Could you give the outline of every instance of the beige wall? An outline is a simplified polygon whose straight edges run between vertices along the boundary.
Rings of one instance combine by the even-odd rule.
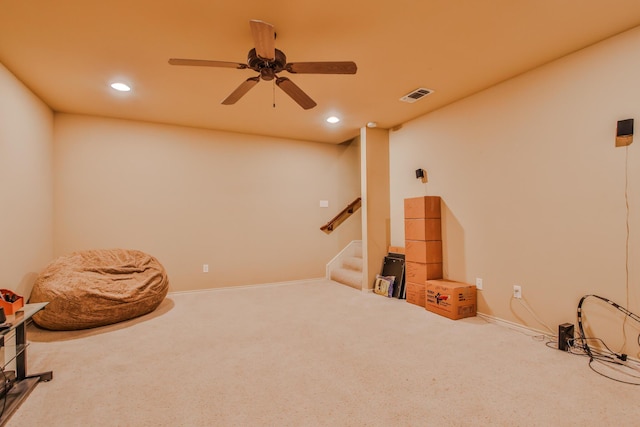
[[[329,236],[318,229],[360,194],[359,150],[350,144],[332,145],[83,116],[58,114],[55,121],[55,153],[54,158],[55,194],[55,255],[83,249],[120,247],[140,249],[156,256],[168,271],[172,291],[286,281],[324,276],[326,263],[352,240],[361,238],[360,215],[355,215]],[[329,208],[319,208],[319,200],[329,200]],[[203,264],[209,264],[209,273],[202,273]]]
[[[42,267],[51,260],[53,250],[52,205],[53,207],[51,178],[52,168],[52,141],[53,113],[4,67],[0,63],[0,288],[7,288],[23,295],[29,295],[35,277]]]
[[[640,27],[559,60],[408,123],[390,135],[392,245],[402,245],[404,237],[402,222],[403,198],[425,195],[441,195],[444,203],[443,235],[446,278],[473,283],[477,277],[484,279],[484,290],[479,293],[479,311],[539,329],[545,328],[512,297],[513,285],[521,284],[524,300],[541,320],[555,330],[560,322],[576,322],[576,309],[579,299],[585,294],[596,293],[640,313],[640,181],[640,137],[627,149],[614,147],[616,124],[619,119],[635,118],[637,130],[640,117],[640,56]],[[595,335],[602,335],[617,351],[622,345],[623,337],[620,315],[594,302],[585,308],[585,316],[589,319]],[[626,217],[625,202],[625,161],[628,165],[628,201],[630,210],[629,271],[628,288],[625,268]],[[639,326],[628,320],[628,353],[636,355]],[[428,170],[429,184],[415,180],[414,170],[420,167]]]

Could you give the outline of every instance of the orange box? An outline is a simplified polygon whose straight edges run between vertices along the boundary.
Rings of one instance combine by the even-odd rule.
[[[12,315],[17,311],[24,306],[24,300],[22,296],[19,296],[10,290],[4,289],[0,289],[0,293],[3,295],[7,294],[13,296],[19,297],[12,303],[8,302],[1,298],[0,299],[0,305],[4,310],[5,315]]]
[[[421,197],[404,199],[404,218],[441,218],[441,198],[438,196],[425,196]]]
[[[477,305],[477,293],[476,286],[460,282],[444,280],[427,280],[425,288],[425,308],[429,311],[446,317],[455,320],[468,317],[472,317],[476,315]]]
[[[423,240],[427,241],[436,240],[442,240],[441,227],[441,219],[428,219],[405,219],[404,223],[405,227],[405,240]]]
[[[426,280],[443,279],[443,263],[432,263],[430,264],[407,261],[405,264],[405,271],[406,281],[417,283],[424,283]]]
[[[405,259],[408,261],[431,264],[430,263],[443,263],[442,246],[442,241],[423,241],[405,240]]]
[[[423,307],[425,307],[425,286],[424,284],[409,282],[407,281],[405,285],[406,287],[406,301],[413,304]]]
[[[441,262],[439,263],[432,263],[426,264],[426,279],[424,280],[431,280],[442,279],[443,277],[443,263]]]
[[[405,266],[405,273],[406,281],[416,283],[423,283],[427,280],[426,273],[426,263],[421,263],[409,261],[406,261]]]
[[[389,246],[388,251],[389,253],[404,254],[405,252],[405,248],[403,247],[393,246]]]

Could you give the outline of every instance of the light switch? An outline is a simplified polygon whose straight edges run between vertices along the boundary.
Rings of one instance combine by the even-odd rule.
[[[327,200],[320,200],[319,206],[322,208],[328,208],[329,206],[329,201]]]

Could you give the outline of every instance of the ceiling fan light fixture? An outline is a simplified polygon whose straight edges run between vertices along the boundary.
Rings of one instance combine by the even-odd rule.
[[[326,121],[331,124],[336,124],[340,122],[340,118],[339,118],[336,116],[331,116],[327,118]]]
[[[122,92],[129,92],[131,89],[132,88],[128,85],[124,83],[120,82],[114,82],[109,86],[115,90]]]

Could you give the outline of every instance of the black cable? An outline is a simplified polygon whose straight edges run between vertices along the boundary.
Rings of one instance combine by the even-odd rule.
[[[630,360],[624,363],[618,358],[616,354],[612,352],[608,353],[604,351],[591,349],[591,356],[588,355],[585,350],[584,345],[577,345],[569,348],[569,353],[578,356],[589,357],[589,361],[588,363],[591,370],[600,375],[608,379],[618,382],[630,385],[640,385],[640,381],[636,382],[631,381],[627,381],[608,375],[594,367],[594,362],[598,362],[604,365],[607,364],[632,369],[629,365],[631,363],[640,366],[640,362],[637,362]],[[640,379],[640,375],[634,375],[628,372],[623,373],[630,377]],[[604,344],[600,338],[586,338],[589,340],[598,340]]]
[[[636,365],[636,370],[640,370],[640,361],[634,361],[630,359],[623,361],[620,359],[619,355],[609,349],[601,338],[591,338],[587,337],[585,338],[571,338],[567,339],[568,347],[568,353],[576,356],[589,357],[589,366],[591,370],[608,379],[618,382],[631,385],[640,385],[640,372],[636,376],[626,371],[624,374],[633,378],[638,378],[639,382],[627,381],[619,379],[600,371],[594,367],[594,362],[598,362],[603,364],[607,364],[630,369],[634,369],[631,365]],[[607,352],[589,347],[586,343],[587,340],[594,340],[600,342],[607,350]],[[558,341],[549,341],[545,343],[546,347],[557,349]]]
[[[610,305],[625,314],[625,318],[631,318],[640,324],[640,316],[636,315],[625,308],[606,298],[596,295],[590,294],[582,297],[579,302],[577,312],[579,334],[579,338],[574,339],[574,346],[569,347],[572,348],[580,344],[580,348],[589,359],[589,367],[595,372],[609,379],[622,383],[632,385],[640,385],[640,381],[638,382],[627,381],[612,377],[594,368],[593,363],[595,361],[605,363],[616,366],[620,366],[632,369],[631,365],[636,365],[640,367],[640,363],[628,359],[626,353],[619,354],[612,351],[600,338],[592,338],[586,337],[584,330],[582,313],[583,313],[582,305],[587,298],[592,297],[596,298]],[[603,345],[606,351],[593,349],[588,343],[589,340],[596,340]],[[626,372],[627,376],[640,379],[640,377]],[[640,334],[637,341],[640,343]]]
[[[625,201],[626,223],[626,230],[625,253],[625,280],[626,300],[626,304],[629,305],[629,244],[630,234],[629,217],[630,213],[628,195],[628,145],[625,148],[625,178],[624,195]],[[626,343],[626,334],[624,334],[624,329],[626,321],[626,316],[622,325],[623,335],[625,340],[622,349]],[[638,338],[640,341],[640,333]]]
[[[593,363],[594,361],[598,361],[602,362],[602,361],[596,358],[592,358],[589,362],[589,366],[591,370],[604,377],[611,380],[624,384],[640,386],[640,381],[637,382],[627,381],[617,378],[615,378],[600,371],[594,368]],[[626,366],[624,364],[610,361],[605,362],[608,363],[616,363],[622,366]],[[630,374],[626,373],[625,375],[631,376]]]
[[[588,345],[586,342],[587,341],[591,340],[592,341],[597,341],[608,351],[610,355],[619,356],[619,355],[609,348],[606,344],[602,339],[596,337],[594,338],[589,337],[583,338],[581,337],[577,339],[580,340],[584,340],[585,342],[583,345]],[[596,354],[597,355],[601,355],[605,354],[603,351],[599,350],[595,350],[591,349],[591,352]]]
[[[578,326],[581,338],[585,340],[586,338],[583,326],[582,315],[582,306],[584,302],[587,298],[592,297],[599,299],[604,302],[612,306],[637,322],[640,323],[640,317],[637,315],[629,311],[623,307],[608,299],[594,294],[592,294],[583,296],[579,302],[577,310]],[[591,350],[587,343],[585,342],[585,349],[589,355]]]

